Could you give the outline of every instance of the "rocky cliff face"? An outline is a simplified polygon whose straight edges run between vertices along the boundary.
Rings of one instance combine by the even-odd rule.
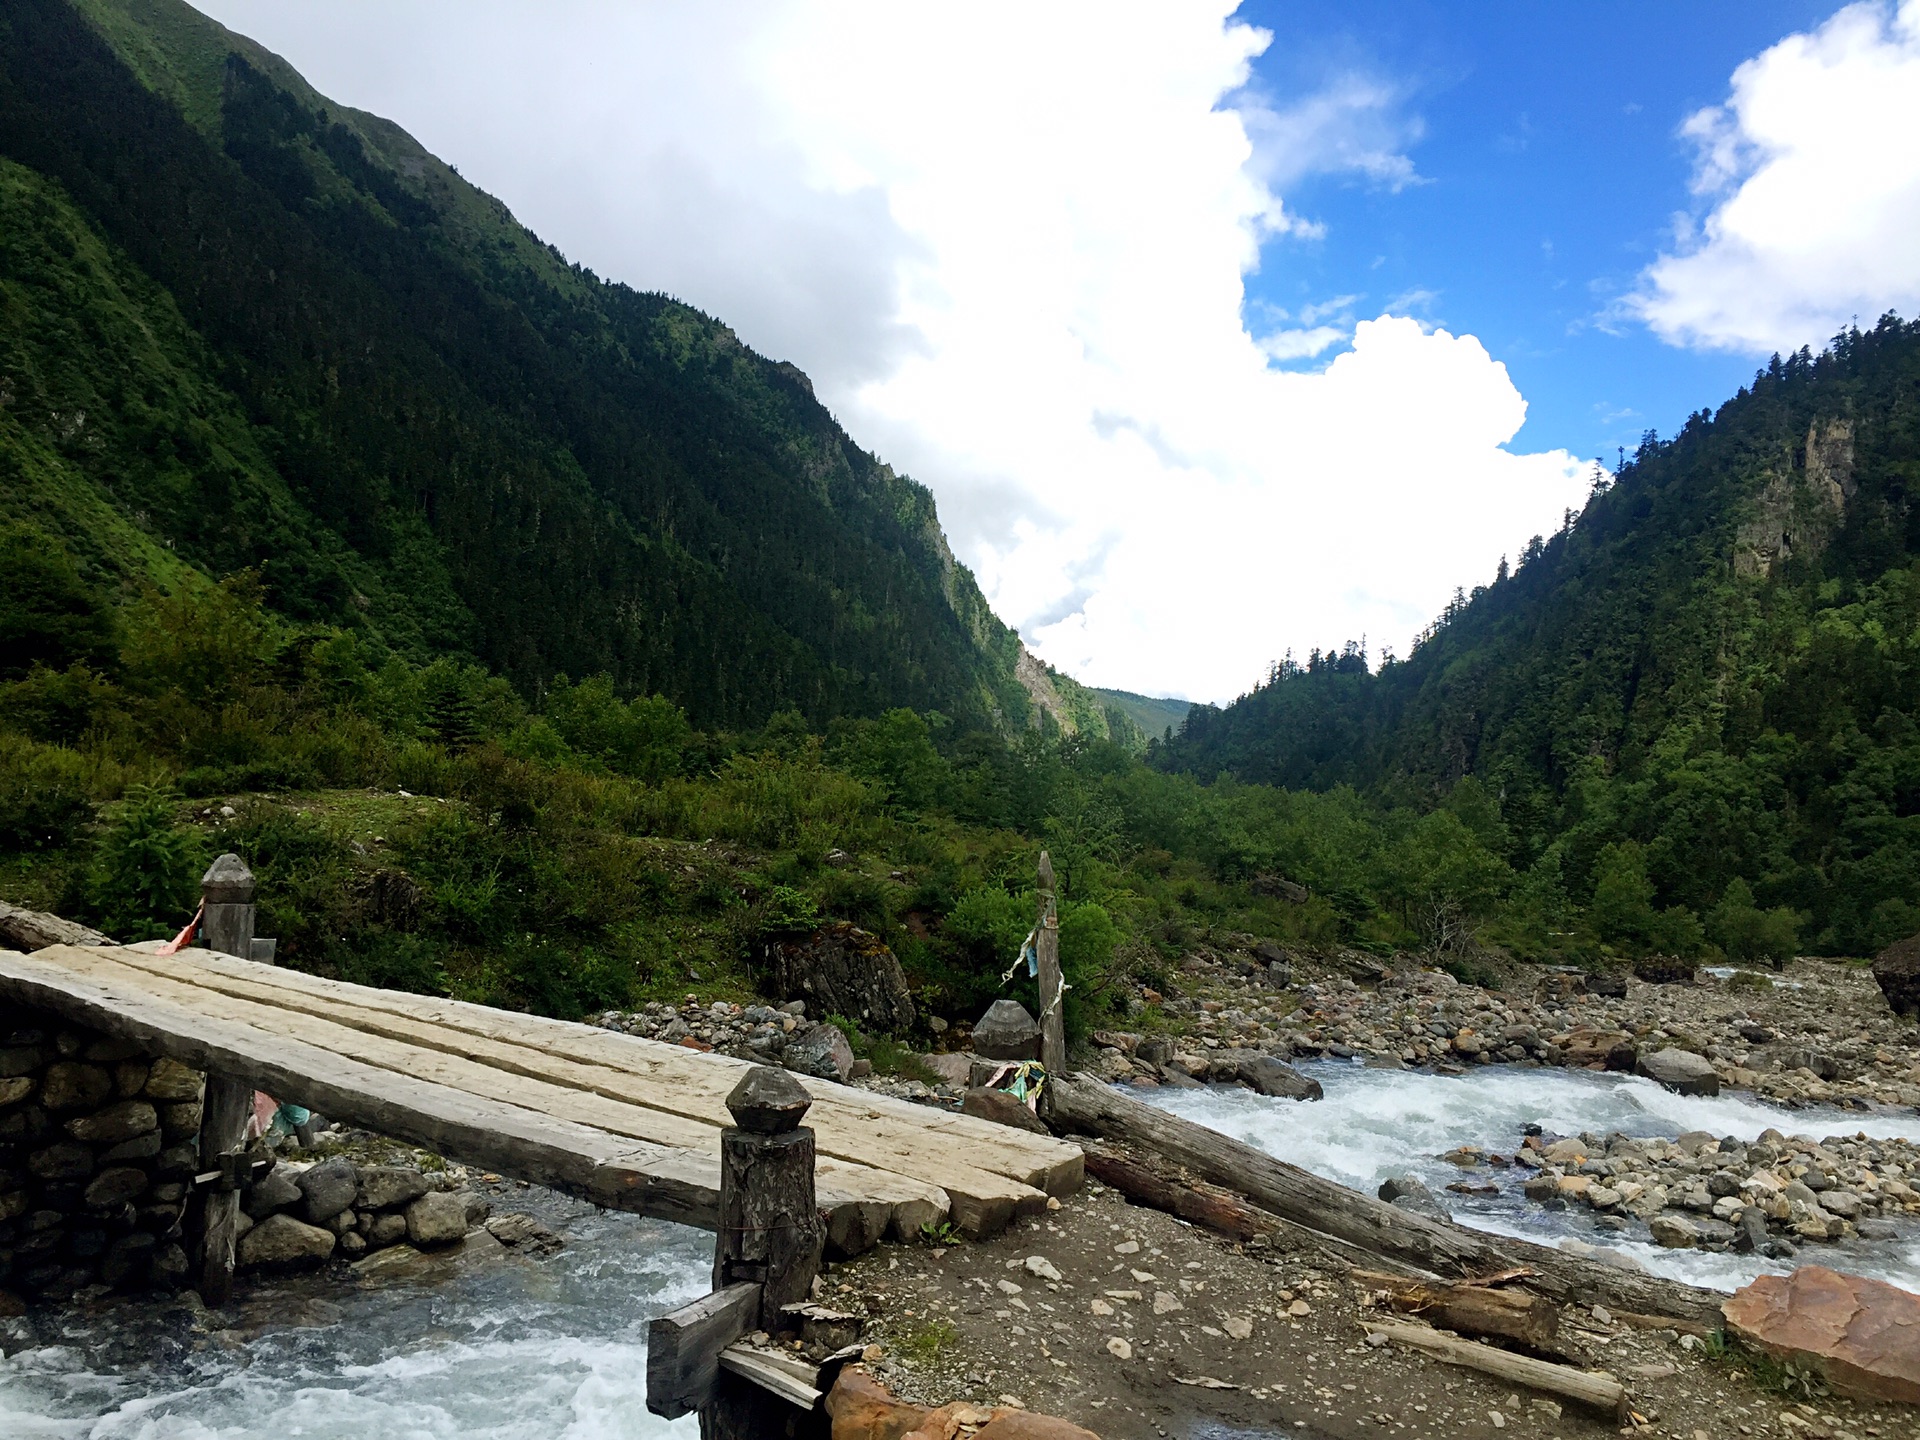
[[[1784,457],[1780,468],[1772,472],[1755,500],[1755,514],[1737,530],[1733,564],[1737,574],[1765,577],[1794,554],[1819,554],[1843,519],[1857,489],[1854,478],[1854,425],[1846,418],[1811,422],[1802,455]]]

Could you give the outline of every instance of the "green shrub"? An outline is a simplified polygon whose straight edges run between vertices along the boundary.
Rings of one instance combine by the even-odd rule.
[[[9,850],[47,850],[64,848],[80,836],[93,814],[87,762],[70,750],[0,733],[0,847]]]
[[[88,898],[105,931],[124,942],[172,935],[189,918],[197,902],[198,883],[205,866],[204,848],[197,832],[176,822],[177,797],[166,788],[143,785],[130,788],[125,799],[108,810],[108,823],[98,842],[88,884]]]

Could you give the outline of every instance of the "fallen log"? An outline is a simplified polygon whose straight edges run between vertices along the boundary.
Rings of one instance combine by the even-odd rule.
[[[1435,1325],[1465,1335],[1496,1338],[1517,1343],[1534,1352],[1554,1353],[1557,1345],[1560,1307],[1543,1295],[1519,1289],[1503,1289],[1482,1283],[1434,1284],[1382,1272],[1354,1269],[1348,1277],[1368,1290],[1383,1293],[1394,1310],[1417,1315]]]
[[[1362,1322],[1369,1334],[1384,1334],[1389,1340],[1422,1350],[1440,1360],[1583,1404],[1623,1424],[1628,1419],[1625,1387],[1609,1373],[1586,1371],[1518,1355],[1489,1346],[1478,1344],[1423,1327],[1407,1324]]]
[[[1186,1185],[1169,1179],[1137,1161],[1108,1149],[1089,1147],[1085,1155],[1086,1174],[1116,1190],[1135,1203],[1158,1209],[1241,1242],[1278,1232],[1279,1222],[1232,1192],[1213,1186]]]
[[[1056,1130],[1125,1142],[1238,1194],[1281,1219],[1344,1242],[1366,1253],[1451,1278],[1468,1278],[1523,1266],[1534,1272],[1527,1286],[1564,1303],[1571,1300],[1717,1325],[1722,1295],[1678,1282],[1416,1214],[1311,1174],[1253,1147],[1138,1101],[1105,1084],[1078,1076],[1062,1076],[1050,1082],[1054,1097],[1051,1121]]]

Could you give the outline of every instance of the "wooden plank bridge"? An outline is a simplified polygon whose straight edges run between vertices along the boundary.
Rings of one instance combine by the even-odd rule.
[[[0,950],[0,999],[39,1007],[207,1072],[229,1088],[256,1089],[455,1159],[580,1196],[603,1206],[714,1229],[720,1208],[720,1131],[732,1122],[723,1101],[753,1064],[591,1026],[321,978],[200,948],[163,954],[150,944],[108,947],[57,945],[28,954]],[[818,1146],[817,1197],[830,1248],[854,1254],[884,1239],[911,1240],[923,1225],[950,1223],[967,1236],[986,1236],[1081,1185],[1083,1154],[1077,1145],[814,1078],[803,1078]]]

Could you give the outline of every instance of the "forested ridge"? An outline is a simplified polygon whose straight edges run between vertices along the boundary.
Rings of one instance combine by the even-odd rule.
[[[1545,930],[1575,930],[1575,916],[1625,886],[1646,899],[1601,928],[1619,943],[1691,949],[1726,898],[1796,915],[1803,943],[1829,953],[1866,954],[1920,927],[1920,506],[1920,326],[1890,316],[1868,331],[1845,331],[1822,353],[1777,358],[1717,413],[1697,412],[1671,440],[1650,435],[1557,535],[1536,539],[1488,585],[1459,596],[1406,660],[1370,667],[1355,645],[1275,666],[1267,682],[1220,712],[1197,707],[1154,759],[1168,770],[1321,791],[1347,787],[1387,805],[1442,806],[1465,785],[1489,817],[1488,839],[1515,877],[1510,893],[1538,897],[1561,917]]]
[[[209,577],[253,569],[269,606],[291,620],[344,626],[420,659],[452,650],[472,656],[532,695],[556,675],[607,672],[625,692],[667,694],[702,723],[742,723],[791,706],[818,722],[908,704],[971,724],[1025,724],[1031,703],[1013,675],[1019,645],[945,547],[930,493],[861,449],[837,426],[797,369],[753,354],[721,323],[669,298],[605,282],[561,257],[390,123],[329,104],[278,59],[171,0],[21,0],[0,14],[0,288],[8,318],[0,348],[5,514],[73,554],[91,584],[172,584],[181,561]]]

